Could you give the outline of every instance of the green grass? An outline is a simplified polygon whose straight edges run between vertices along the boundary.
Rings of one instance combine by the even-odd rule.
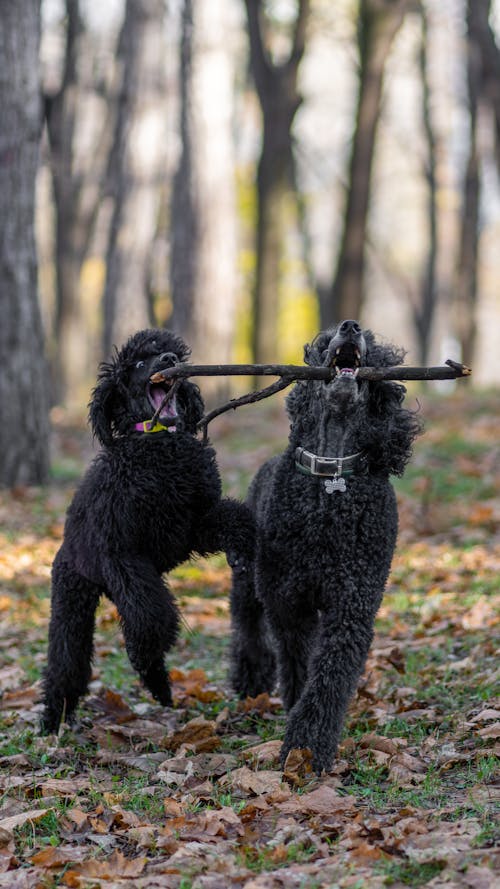
[[[438,862],[419,863],[409,862],[389,862],[383,862],[374,869],[385,876],[385,885],[390,886],[401,883],[405,886],[416,887],[423,886],[429,882],[442,871],[444,865]]]

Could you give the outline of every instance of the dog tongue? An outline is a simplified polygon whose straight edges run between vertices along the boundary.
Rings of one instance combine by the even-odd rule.
[[[160,386],[152,386],[150,392],[152,401],[156,410],[160,408],[163,403],[166,394],[164,389]],[[172,395],[168,401],[163,406],[161,410],[160,417],[166,417],[171,418],[177,416],[176,401],[175,395]]]

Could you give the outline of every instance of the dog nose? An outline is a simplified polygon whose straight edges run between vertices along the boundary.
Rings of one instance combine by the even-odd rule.
[[[176,354],[171,352],[162,353],[159,360],[163,366],[168,365],[172,366],[176,364],[178,359]]]
[[[357,334],[361,333],[361,327],[357,321],[349,319],[342,322],[339,329],[341,333],[345,334],[349,333],[353,333]]]

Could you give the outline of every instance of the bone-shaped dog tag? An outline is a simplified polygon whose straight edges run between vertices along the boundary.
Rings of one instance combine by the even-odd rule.
[[[344,477],[333,477],[325,480],[325,489],[328,494],[335,492],[333,491],[346,492],[346,483]]]

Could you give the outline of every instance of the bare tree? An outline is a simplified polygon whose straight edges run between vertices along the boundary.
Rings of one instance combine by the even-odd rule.
[[[424,365],[428,359],[431,335],[437,299],[438,218],[437,195],[437,155],[436,138],[432,118],[432,107],[428,55],[428,22],[425,4],[420,2],[422,30],[419,59],[422,99],[422,119],[426,146],[425,175],[428,191],[427,200],[428,214],[428,243],[427,254],[419,292],[413,306],[413,317],[417,334],[420,359]]]
[[[478,109],[482,87],[482,43],[480,34],[484,23],[481,18],[484,13],[483,4],[473,0],[467,0],[467,83],[469,119],[469,148],[464,178],[459,249],[456,273],[454,301],[454,327],[461,345],[462,360],[470,367],[473,358],[476,335],[476,309],[478,290],[479,211],[480,207],[480,164],[477,127]]]
[[[496,41],[494,33],[490,23],[491,0],[477,0],[473,3],[468,1],[467,13],[469,22],[469,27],[473,32],[481,60],[481,96],[489,105],[493,114],[496,140],[496,161],[498,170],[500,175],[500,49]]]
[[[107,257],[107,270],[104,300],[104,353],[108,355],[113,344],[119,345],[131,333],[150,324],[153,319],[149,283],[149,267],[152,245],[157,224],[160,200],[160,185],[165,154],[164,108],[165,92],[164,61],[165,57],[164,24],[165,0],[127,0],[124,23],[120,37],[118,58],[122,74],[114,139],[108,168],[107,187],[113,199],[113,211]]]
[[[56,308],[54,326],[55,347],[52,358],[53,395],[56,400],[64,400],[82,384],[88,372],[90,346],[85,334],[86,326],[81,297],[80,276],[83,263],[87,255],[101,196],[102,182],[109,145],[109,116],[96,113],[95,101],[97,94],[92,79],[92,55],[88,37],[81,15],[79,0],[66,0],[66,35],[65,54],[61,83],[56,93],[45,97],[55,209]]]
[[[293,192],[294,182],[292,136],[291,132],[294,118],[302,100],[298,88],[298,70],[305,50],[306,30],[310,7],[309,0],[297,0],[297,11],[290,41],[290,52],[284,61],[275,64],[266,45],[262,15],[262,0],[245,0],[250,44],[250,63],[262,111],[262,145],[257,174],[257,221],[256,242],[257,264],[253,306],[254,325],[253,344],[254,359],[260,363],[272,360],[276,352],[279,290],[287,197]]]
[[[40,484],[46,480],[48,471],[48,418],[42,329],[37,290],[37,262],[34,235],[35,182],[38,164],[41,120],[40,84],[38,62],[40,27],[40,0],[4,0],[0,6],[0,182],[2,212],[0,216],[0,289],[1,311],[0,338],[0,485]]]
[[[171,211],[171,255],[170,274],[173,309],[172,324],[190,343],[194,355],[216,363],[232,360],[237,282],[237,234],[235,168],[233,133],[233,61],[227,38],[227,23],[231,20],[229,0],[210,4],[203,0],[184,0],[182,11],[180,70],[180,112],[181,152],[174,180]],[[228,381],[211,381],[210,389],[225,387]]]
[[[321,304],[322,325],[326,326],[342,318],[360,318],[363,295],[366,236],[374,154],[377,128],[380,116],[385,66],[392,43],[403,21],[410,4],[408,0],[360,0],[358,18],[358,39],[359,61],[358,92],[355,122],[349,166],[345,214],[335,276],[330,292],[322,295]]]

